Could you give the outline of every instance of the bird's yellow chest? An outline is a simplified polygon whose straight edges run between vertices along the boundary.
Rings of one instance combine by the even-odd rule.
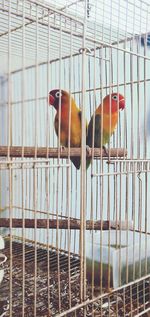
[[[71,112],[70,125],[70,130],[69,127],[69,115],[68,111],[64,111],[60,114],[62,115],[59,117],[59,113],[56,114],[55,119],[55,130],[58,137],[59,131],[59,121],[60,123],[60,143],[65,146],[68,146],[69,132],[70,134],[70,145],[74,147],[76,147],[80,146],[81,142],[81,123],[78,112]]]
[[[118,114],[116,111],[115,113],[109,114],[104,114],[103,117],[103,126],[105,131],[111,133],[111,135],[114,131],[116,127],[118,120]]]

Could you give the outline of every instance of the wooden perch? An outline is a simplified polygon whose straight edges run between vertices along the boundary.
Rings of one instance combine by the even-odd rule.
[[[95,221],[87,220],[86,223],[86,230],[90,230],[94,229],[97,230],[101,230],[101,226],[102,226],[102,230],[117,229],[127,230],[126,229],[132,230],[133,229],[133,225],[132,221],[126,222],[127,221],[122,221],[117,223],[114,221]],[[36,227],[35,224],[35,220],[33,219],[26,219],[24,220],[25,228],[39,228],[47,229],[48,224],[50,229],[57,229],[57,220],[52,219],[52,220],[41,219],[37,219],[36,222]],[[70,219],[70,224],[68,224],[68,220],[59,220],[58,223],[58,228],[61,229],[68,229],[68,227],[71,229],[79,230],[81,225],[81,224],[80,220],[76,219]],[[23,226],[23,220],[18,218],[13,218],[12,221],[12,228],[22,228]],[[0,227],[9,228],[10,226],[10,219],[8,218],[0,218]]]
[[[24,147],[24,148],[20,146],[13,146],[9,147],[9,156],[12,157],[41,158],[58,158],[58,152],[59,154],[58,148],[54,148],[38,147],[37,149],[34,147]],[[109,152],[110,157],[122,157],[127,156],[127,150],[123,148],[111,148]],[[70,157],[80,157],[81,155],[81,148],[70,148]],[[94,151],[94,158],[98,158],[101,157],[101,151],[103,157],[108,157],[103,149],[95,148]],[[8,155],[8,147],[6,146],[0,146],[0,157],[7,157]],[[68,148],[64,148],[60,150],[60,157],[63,158],[68,158],[69,152]],[[87,157],[92,157],[92,148],[89,148],[89,151],[87,151]]]

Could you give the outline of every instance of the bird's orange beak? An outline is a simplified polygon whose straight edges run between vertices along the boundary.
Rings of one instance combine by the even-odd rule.
[[[119,99],[119,109],[123,110],[125,107],[125,101],[123,97],[120,101]]]
[[[50,93],[49,95],[49,103],[50,105],[54,105],[55,99]]]

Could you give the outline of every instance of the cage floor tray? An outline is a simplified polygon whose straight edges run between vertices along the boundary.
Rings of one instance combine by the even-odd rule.
[[[36,261],[35,260],[35,248],[34,243],[28,243],[24,245],[25,252],[24,269],[23,268],[23,244],[17,240],[13,240],[12,245],[12,261],[10,261],[10,242],[8,238],[5,238],[5,250],[4,252],[8,259],[4,266],[5,270],[4,278],[0,286],[0,316],[7,317],[18,317],[22,316],[22,311],[24,308],[24,317],[31,317],[35,316],[35,306],[36,308],[36,316],[56,316],[59,312],[59,307],[61,311],[67,311],[69,308],[69,294],[71,294],[71,303],[72,307],[77,306],[80,302],[80,257],[72,253],[70,256],[70,275],[68,268],[68,256],[67,252],[59,250],[59,254],[53,247],[49,251],[49,256],[46,247],[37,244]],[[104,295],[102,300],[95,298],[95,303],[87,305],[86,316],[93,316],[93,308],[96,315],[94,316],[130,316],[131,307],[132,305],[132,316],[136,316],[137,312],[141,311],[144,305],[145,308],[150,307],[150,295],[149,297],[150,287],[149,279],[146,280],[134,285],[118,291],[108,293],[108,289],[103,289]],[[87,299],[92,297],[92,289],[90,285],[87,285]],[[10,308],[10,279],[12,275],[12,305]],[[81,308],[76,310],[76,316],[84,316],[83,308]],[[49,284],[48,281],[47,264],[49,259],[50,276],[49,274]],[[59,258],[59,273],[60,279],[58,284],[58,256]],[[94,296],[99,295],[99,289],[95,289]],[[65,315],[71,317],[75,316],[73,312]],[[24,302],[23,299],[23,282],[24,284]],[[12,273],[10,276],[10,267],[12,267]],[[35,299],[35,286],[36,288],[36,302]],[[69,283],[71,287],[71,293],[69,287]],[[49,305],[49,314],[48,311],[48,301]]]

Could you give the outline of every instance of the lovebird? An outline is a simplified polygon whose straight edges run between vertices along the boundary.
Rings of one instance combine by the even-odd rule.
[[[124,98],[121,94],[113,93],[111,95],[107,95],[103,100],[103,112],[102,109],[102,105],[100,104],[98,108],[95,111],[95,119],[94,140],[94,148],[98,148],[102,146],[105,150],[106,152],[105,145],[108,143],[111,136],[114,132],[118,122],[118,118],[119,110],[125,108],[125,100]],[[86,142],[87,146],[92,147],[93,131],[93,124],[94,116],[93,114],[89,123],[88,127],[87,138]],[[91,161],[91,159],[87,159],[87,167],[88,167]],[[101,131],[102,133],[102,145],[101,142]],[[103,126],[101,129],[101,124],[103,124]]]
[[[81,111],[77,106],[74,99],[70,96],[68,92],[63,90],[56,89],[49,92],[49,104],[53,106],[56,110],[57,111],[54,122],[55,131],[58,137],[59,121],[59,105],[61,108],[61,115],[60,136],[60,142],[62,146],[67,147],[68,147],[69,127],[69,106],[71,103],[71,109],[70,130],[70,147],[81,147]],[[73,158],[70,158],[76,168],[79,169],[80,167],[81,159],[77,157]]]

